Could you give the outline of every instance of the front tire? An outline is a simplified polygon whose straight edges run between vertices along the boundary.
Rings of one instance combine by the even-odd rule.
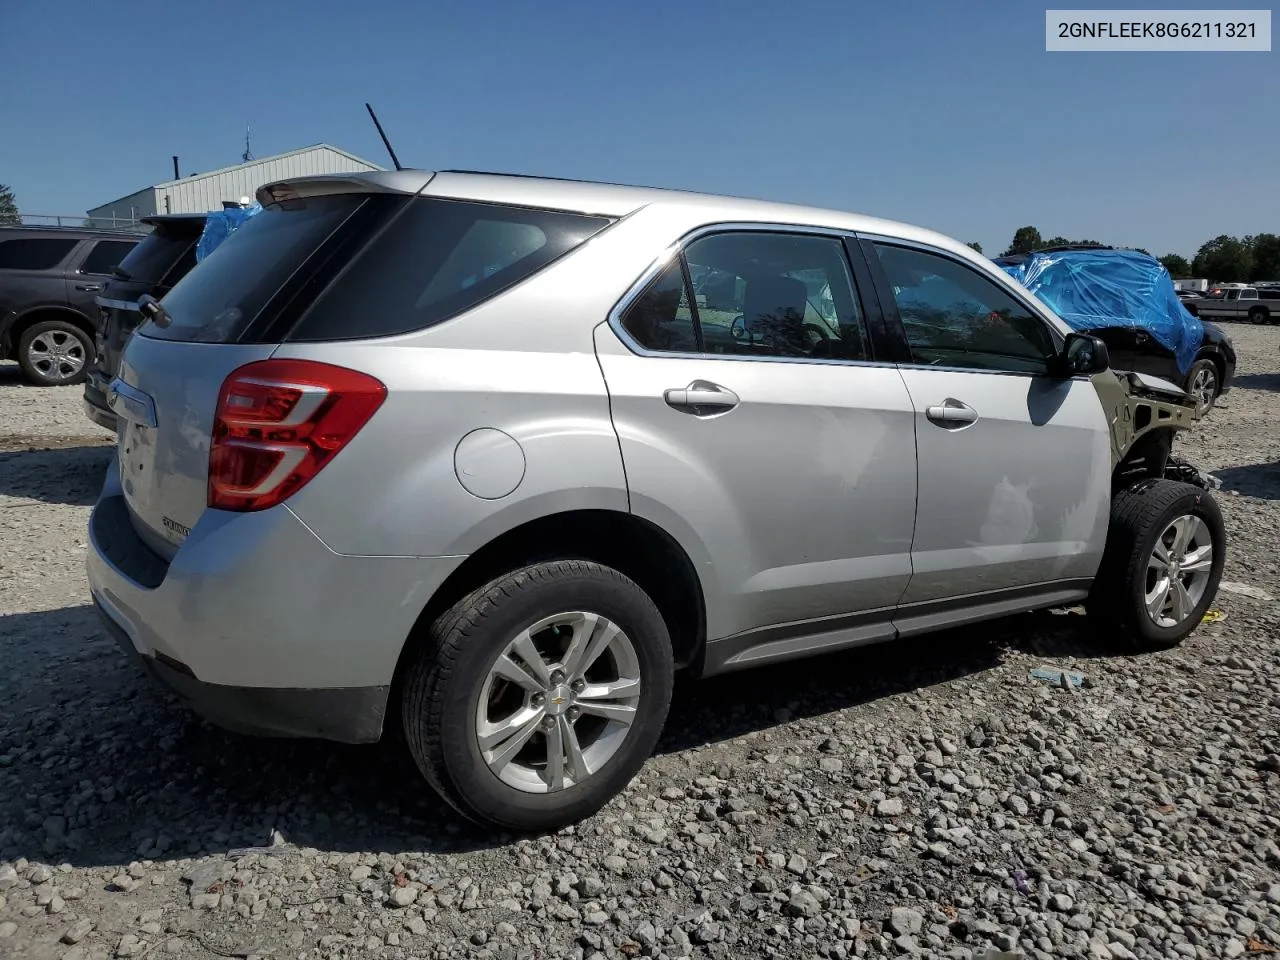
[[[663,618],[652,601],[635,583],[614,569],[586,561],[562,560],[529,566],[497,578],[458,602],[431,626],[425,642],[406,674],[401,716],[411,754],[426,779],[459,813],[481,824],[524,832],[555,830],[594,814],[632,779],[655,748],[669,709],[674,669],[670,639]]]
[[[1213,407],[1219,394],[1220,378],[1216,364],[1210,359],[1202,358],[1195,362],[1188,373],[1185,382],[1185,390],[1195,400],[1197,416],[1204,417]]]
[[[1224,565],[1226,537],[1220,509],[1207,491],[1186,483],[1162,479],[1142,482],[1117,494],[1113,499],[1110,528],[1104,556],[1086,607],[1090,616],[1101,628],[1115,628],[1133,644],[1146,650],[1175,647],[1194,631],[1215,598]]]
[[[33,324],[19,338],[17,359],[22,370],[29,380],[40,386],[57,386],[80,384],[86,379],[89,364],[94,355],[95,347],[89,335],[72,322],[61,320],[48,320]]]

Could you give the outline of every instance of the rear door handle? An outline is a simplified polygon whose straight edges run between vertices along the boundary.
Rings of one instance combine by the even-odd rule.
[[[728,389],[707,381],[697,380],[682,388],[671,388],[664,391],[664,400],[672,408],[695,415],[706,415],[725,412],[737,406],[740,397]]]
[[[102,284],[76,284],[75,288],[80,291],[89,292],[96,292],[102,289]]]
[[[966,404],[952,398],[947,398],[942,404],[931,406],[926,409],[926,415],[929,420],[939,426],[950,429],[957,429],[977,422],[979,418],[977,411]]]

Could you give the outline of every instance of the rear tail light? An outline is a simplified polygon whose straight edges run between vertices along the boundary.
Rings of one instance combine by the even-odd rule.
[[[311,480],[364,426],[386,398],[386,387],[374,377],[341,367],[307,360],[273,359],[243,365],[228,376],[221,388],[214,422],[209,466],[208,507],[237,511],[262,510],[284,501]]]

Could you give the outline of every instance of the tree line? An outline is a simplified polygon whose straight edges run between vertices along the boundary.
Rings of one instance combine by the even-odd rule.
[[[21,219],[13,192],[7,185],[0,184],[0,225],[21,225]]]
[[[1280,280],[1280,236],[1268,233],[1239,237],[1222,235],[1203,243],[1191,261],[1178,254],[1167,254],[1158,258],[1174,279],[1203,278],[1220,283],[1270,281]],[[1024,226],[1016,230],[1011,242],[1001,256],[1032,253],[1046,248],[1071,245],[1086,246],[1105,246],[1097,241],[1087,240],[1070,241],[1060,236],[1044,239],[1035,226]],[[970,247],[981,253],[981,244],[969,243]],[[1142,254],[1148,251],[1137,248]]]

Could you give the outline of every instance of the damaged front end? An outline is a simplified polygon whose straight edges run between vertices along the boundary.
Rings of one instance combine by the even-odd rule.
[[[1108,370],[1094,376],[1093,381],[1107,417],[1111,435],[1113,493],[1143,480],[1166,478],[1190,483],[1205,489],[1218,489],[1221,481],[1171,454],[1176,433],[1194,426],[1199,420],[1194,399],[1173,383],[1145,375]]]

